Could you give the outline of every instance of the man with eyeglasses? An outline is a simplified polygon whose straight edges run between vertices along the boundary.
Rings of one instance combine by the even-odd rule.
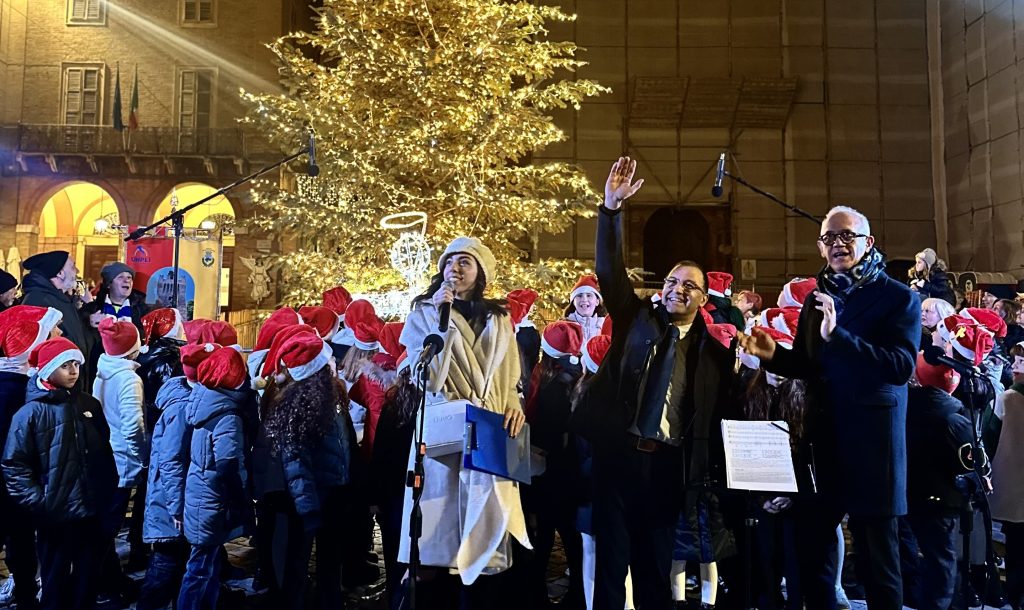
[[[778,349],[770,336],[756,329],[740,340],[742,349],[760,359],[765,370],[785,377],[807,380],[807,433],[812,447],[818,495],[801,503],[800,534],[804,592],[808,608],[835,609],[836,527],[847,513],[857,552],[857,567],[871,610],[900,610],[902,606],[902,583],[899,558],[897,517],[906,514],[906,426],[907,384],[914,371],[920,331],[920,305],[909,288],[885,275],[885,256],[875,245],[866,216],[849,207],[833,207],[822,224],[817,246],[826,263],[818,275],[818,290],[804,303],[792,350]]]
[[[578,402],[573,417],[574,428],[592,443],[594,454],[594,536],[597,545],[594,602],[594,610],[620,610],[624,607],[626,567],[631,567],[636,607],[657,610],[672,610],[670,575],[675,532],[687,490],[722,480],[718,467],[721,438],[718,427],[730,388],[735,353],[709,337],[700,310],[707,301],[707,284],[703,269],[691,260],[678,263],[665,278],[660,303],[637,297],[627,274],[623,256],[621,205],[641,188],[643,180],[632,182],[637,163],[622,157],[612,167],[605,186],[605,200],[599,214],[595,264],[606,307],[613,320],[613,340],[603,363]]]

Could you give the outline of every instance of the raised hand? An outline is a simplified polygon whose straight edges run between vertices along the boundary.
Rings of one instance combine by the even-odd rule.
[[[819,304],[814,307],[818,310],[823,312],[823,317],[820,329],[821,336],[826,341],[830,341],[832,333],[836,326],[837,315],[833,298],[829,295],[820,291],[815,291],[814,295]]]
[[[636,169],[636,161],[626,157],[620,157],[611,168],[605,186],[605,200],[604,204],[608,209],[615,210],[619,209],[623,201],[633,195],[642,187],[645,180],[641,179],[632,184],[633,177]]]

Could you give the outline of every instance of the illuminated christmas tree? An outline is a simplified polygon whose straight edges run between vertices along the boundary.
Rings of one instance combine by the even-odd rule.
[[[262,183],[254,190],[257,228],[294,237],[295,252],[282,256],[286,303],[313,302],[322,290],[342,281],[356,292],[394,287],[402,281],[388,266],[388,250],[398,235],[379,226],[380,218],[396,212],[425,212],[430,220],[426,236],[436,255],[451,238],[462,234],[478,236],[495,252],[501,272],[491,294],[524,284],[563,295],[575,280],[576,261],[531,261],[521,246],[540,231],[561,232],[577,217],[591,215],[599,199],[579,167],[563,163],[531,163],[532,153],[566,138],[548,114],[555,108],[578,107],[583,99],[608,90],[593,81],[572,79],[580,65],[574,43],[550,41],[544,23],[574,19],[556,8],[501,0],[324,0],[313,31],[286,35],[270,45],[278,60],[284,94],[242,94],[253,108],[247,120],[286,152],[297,150],[308,127],[316,131],[320,177],[284,186]]]

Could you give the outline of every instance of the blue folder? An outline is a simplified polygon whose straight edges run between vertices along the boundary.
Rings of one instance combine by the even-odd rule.
[[[510,438],[503,426],[504,414],[489,411],[467,404],[466,415],[464,456],[463,467],[527,484],[531,483],[531,458],[529,424],[525,424],[516,439]]]

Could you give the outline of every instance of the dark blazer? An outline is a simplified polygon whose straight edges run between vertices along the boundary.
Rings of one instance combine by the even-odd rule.
[[[626,433],[635,418],[644,384],[660,381],[647,379],[655,347],[663,343],[671,323],[664,306],[639,297],[635,294],[627,274],[623,256],[622,221],[619,213],[609,213],[603,206],[598,216],[596,262],[596,270],[606,308],[614,321],[612,341],[605,359],[578,403],[571,422],[573,429],[590,441],[595,452],[625,446]],[[713,456],[720,452],[721,438],[719,423],[729,404],[734,352],[708,336],[702,317],[697,315],[690,331],[694,336],[687,358],[687,396],[692,395],[692,413],[684,414],[684,421],[691,421],[684,436],[685,451],[689,456],[688,481],[701,484],[709,474],[708,461],[719,462]]]
[[[914,370],[920,333],[920,310],[918,298],[905,286],[881,273],[878,279],[855,290],[848,298],[838,317],[836,328],[827,344],[821,337],[820,328],[823,314],[815,308],[817,301],[809,297],[802,310],[793,349],[777,348],[773,360],[763,366],[771,372],[790,378],[808,380],[808,439],[813,445],[818,490],[826,501],[850,513],[883,516],[906,515],[906,430],[907,384]]]
[[[915,387],[908,390],[908,423],[907,430],[909,479],[908,500],[910,510],[919,514],[941,513],[957,514],[966,508],[966,498],[957,485],[957,477],[973,472],[974,456],[979,455],[974,447],[974,433],[971,421],[958,400],[940,389],[932,387]],[[987,464],[987,458],[982,457],[982,465]]]

